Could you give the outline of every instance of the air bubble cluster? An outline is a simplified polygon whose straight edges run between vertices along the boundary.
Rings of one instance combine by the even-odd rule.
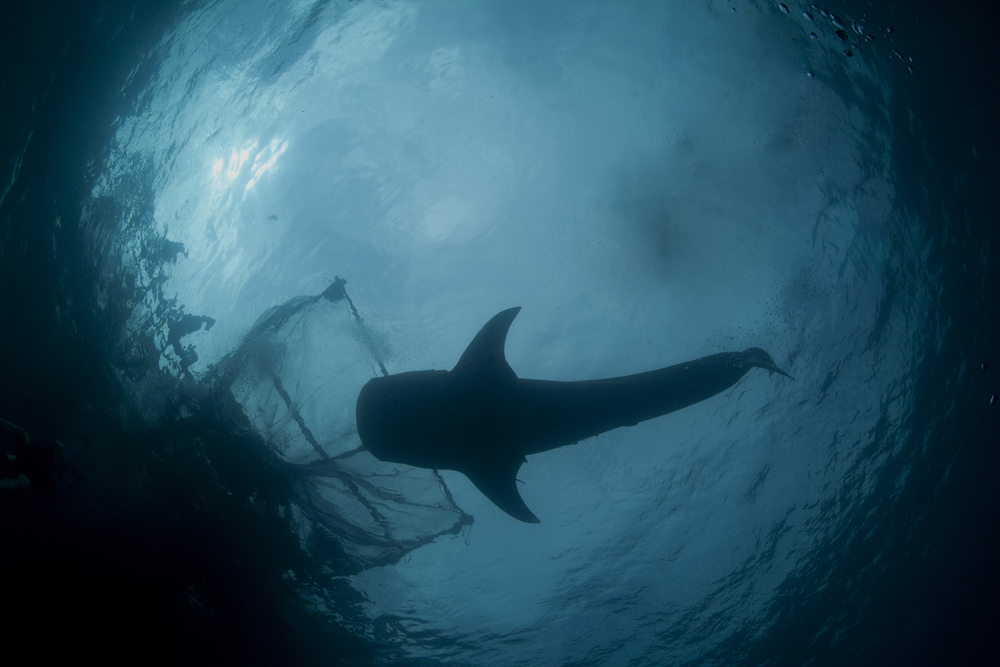
[[[863,51],[863,46],[875,41],[876,37],[869,31],[867,17],[863,16],[859,19],[850,19],[846,22],[829,10],[815,3],[810,5],[810,10],[803,10],[802,15],[805,20],[811,22],[817,22],[816,13],[827,19],[832,23],[833,33],[838,39],[849,47],[842,50],[845,56],[851,58],[857,52]],[[890,41],[895,31],[892,25],[884,27]],[[906,59],[898,50],[892,50],[892,54],[905,63]],[[783,13],[790,14],[788,6],[784,3],[778,3]],[[810,32],[809,36],[813,39],[818,39],[818,32]],[[858,36],[856,40],[852,39],[852,35],[848,30],[848,23],[851,31]],[[912,73],[914,68],[910,64],[907,69]],[[908,60],[912,63],[912,57]]]

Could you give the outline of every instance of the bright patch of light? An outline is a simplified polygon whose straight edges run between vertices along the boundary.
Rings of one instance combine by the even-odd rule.
[[[258,153],[251,168],[251,177],[244,189],[249,190],[257,181],[261,176],[272,168],[278,158],[286,149],[288,145],[287,141],[281,142],[280,145],[278,140],[272,140],[268,147]]]
[[[244,148],[240,149],[233,148],[224,176],[228,182],[232,182],[239,176],[251,153],[257,146],[257,141],[253,140],[248,142]],[[214,173],[218,176],[221,171],[221,159],[215,163]]]

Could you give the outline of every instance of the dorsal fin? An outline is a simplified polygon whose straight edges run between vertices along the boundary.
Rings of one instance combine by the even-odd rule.
[[[506,337],[510,326],[521,307],[515,307],[500,312],[485,324],[466,349],[452,372],[468,376],[487,376],[493,379],[517,380],[517,376],[506,361],[504,351]]]
[[[529,523],[540,523],[539,519],[527,508],[517,489],[515,476],[524,460],[523,456],[511,456],[488,461],[482,460],[471,466],[464,466],[461,470],[485,496],[501,509],[518,520]]]

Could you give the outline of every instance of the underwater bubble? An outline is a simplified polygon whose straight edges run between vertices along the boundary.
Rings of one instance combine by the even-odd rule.
[[[894,33],[894,28],[891,26],[890,25],[887,29],[888,32],[890,33]]]
[[[786,14],[790,14],[790,11],[788,7],[783,3],[779,3],[779,8]]]
[[[856,22],[852,22],[852,27],[856,33],[863,35],[865,34],[864,26],[860,25]]]
[[[824,8],[825,9],[821,9],[821,12],[823,16],[829,18],[832,16],[830,12]]]
[[[993,394],[990,399],[990,404],[992,407],[996,401],[996,394]]]
[[[807,71],[806,75],[808,76],[806,77],[813,78],[814,76],[814,72],[812,71]]]
[[[903,60],[903,57],[901,53],[897,50],[893,49],[892,52],[895,56],[896,56],[901,60]]]
[[[852,50],[850,49],[845,49],[843,53],[848,57],[853,57],[854,54]]]
[[[832,21],[836,27],[842,29],[846,29],[845,24],[835,15],[830,14]]]
[[[986,363],[985,362],[981,364],[981,367],[983,371],[987,371],[988,367]]]
[[[810,35],[811,38],[815,39],[817,38],[817,34],[815,32],[811,32]]]
[[[814,21],[814,17],[807,11],[803,11],[802,13],[805,18],[810,21]]]
[[[849,38],[848,34],[843,30],[838,29],[835,34],[843,41],[847,42]]]

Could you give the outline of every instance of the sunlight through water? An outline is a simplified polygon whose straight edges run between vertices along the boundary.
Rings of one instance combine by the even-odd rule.
[[[79,208],[94,311],[107,321],[104,372],[121,391],[128,433],[159,433],[173,445],[153,449],[159,463],[187,445],[216,470],[236,459],[238,474],[217,483],[289,537],[258,540],[303,556],[276,574],[295,591],[294,606],[369,647],[376,664],[523,665],[844,664],[873,647],[869,633],[910,568],[933,557],[932,505],[963,445],[944,443],[962,409],[987,409],[987,393],[970,400],[968,378],[987,363],[956,351],[946,289],[952,250],[970,275],[991,266],[990,245],[969,242],[966,219],[935,173],[930,126],[904,97],[923,67],[896,16],[869,6],[738,0],[691,2],[326,0],[279,3],[226,0],[185,5],[148,57],[151,74],[120,117]],[[726,351],[763,347],[795,380],[754,368],[730,390],[680,411],[526,459],[516,487],[541,524],[517,522],[489,501],[463,474],[384,463],[363,449],[354,419],[358,391],[372,377],[426,369],[450,370],[479,330],[495,313],[522,306],[506,341],[506,357],[518,377],[567,381],[631,375]],[[199,610],[212,608],[196,581],[184,590]]]

